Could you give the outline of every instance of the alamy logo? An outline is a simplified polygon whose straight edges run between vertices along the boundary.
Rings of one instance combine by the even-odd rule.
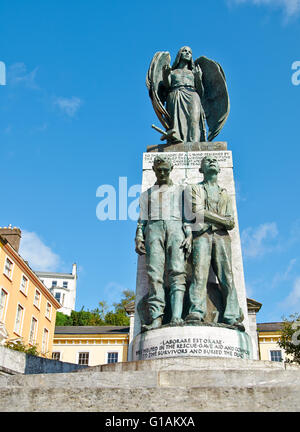
[[[101,185],[97,188],[96,197],[102,198],[96,208],[96,217],[101,221],[112,221],[121,220],[125,221],[129,220],[134,221],[142,220],[142,222],[160,220],[183,220],[190,225],[191,230],[199,230],[199,224],[204,224],[204,212],[201,208],[195,213],[192,207],[192,197],[190,188],[179,185],[171,187],[164,185],[152,185],[148,191],[141,194],[142,186],[138,184],[128,187],[127,177],[119,177],[118,189],[109,184]],[[129,204],[129,198],[133,199]]]
[[[0,85],[6,85],[6,67],[4,62],[0,61]]]
[[[298,86],[300,83],[300,61],[293,61],[291,69],[296,71],[292,74],[291,80],[293,85]]]

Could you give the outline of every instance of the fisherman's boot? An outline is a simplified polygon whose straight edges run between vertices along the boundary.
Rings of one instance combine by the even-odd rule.
[[[170,299],[171,305],[172,317],[170,323],[170,325],[174,326],[183,324],[184,322],[182,319],[183,303],[184,295],[184,291],[178,290],[177,290],[171,294],[171,301]]]
[[[154,319],[153,320],[151,324],[147,325],[143,325],[142,327],[142,331],[146,331],[156,329],[161,327],[162,323],[162,318],[161,316]]]

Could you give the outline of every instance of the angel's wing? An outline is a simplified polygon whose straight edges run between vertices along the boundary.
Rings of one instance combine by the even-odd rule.
[[[230,108],[230,104],[225,75],[223,69],[218,63],[203,56],[195,60],[195,65],[199,65],[203,73],[202,79],[204,90],[204,94],[201,100],[206,117],[206,120],[209,127],[208,141],[212,141],[219,133],[223,127],[229,114]]]
[[[167,91],[163,83],[163,79],[162,72],[164,65],[170,65],[170,56],[169,52],[157,52],[154,56],[151,62],[146,78],[146,84],[148,88],[153,107],[156,114],[161,123],[166,129],[166,130],[170,129],[171,119],[169,114],[164,107],[164,103],[166,100],[167,95]]]

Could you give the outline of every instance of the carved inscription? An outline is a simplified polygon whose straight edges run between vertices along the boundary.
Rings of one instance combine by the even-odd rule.
[[[222,339],[210,339],[194,338],[190,338],[162,340],[159,344],[140,350],[136,350],[136,356],[141,360],[172,356],[210,356],[225,357],[246,359],[249,358],[250,354],[249,350],[236,346],[230,345],[226,345]]]
[[[199,167],[204,156],[208,155],[212,155],[216,158],[219,163],[221,168],[228,167],[232,167],[232,156],[231,151],[219,151],[215,152],[211,151],[204,151],[200,152],[199,151],[195,152],[169,152],[163,155],[170,158],[175,168],[197,168]],[[152,169],[153,160],[157,153],[144,153],[143,158],[143,169]]]

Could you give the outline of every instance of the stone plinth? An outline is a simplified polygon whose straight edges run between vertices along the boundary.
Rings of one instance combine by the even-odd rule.
[[[153,145],[147,147],[147,152],[175,152],[182,151],[180,152],[193,151],[203,151],[212,150],[216,151],[221,150],[227,150],[227,142],[189,142],[187,143],[167,144]]]
[[[253,359],[253,351],[251,338],[247,333],[237,330],[216,325],[214,326],[189,326],[167,327],[160,328],[137,335],[133,341],[133,360],[147,360],[163,358],[182,357],[206,357],[240,359]]]

